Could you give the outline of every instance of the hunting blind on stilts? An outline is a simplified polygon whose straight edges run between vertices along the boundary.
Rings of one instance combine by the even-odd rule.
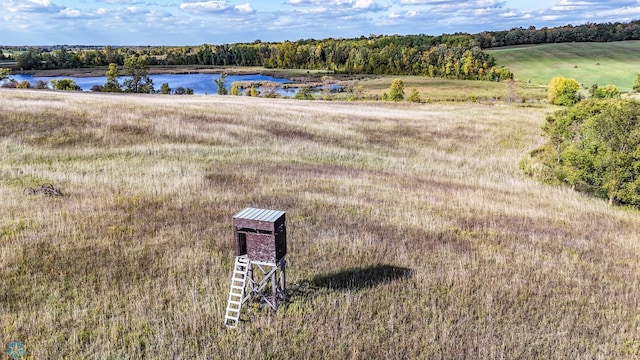
[[[238,323],[242,306],[247,300],[256,300],[268,305],[274,310],[277,310],[278,302],[286,300],[285,288],[286,254],[286,238],[285,211],[251,208],[245,208],[233,216],[235,261],[225,316],[225,325],[229,327],[236,327]]]

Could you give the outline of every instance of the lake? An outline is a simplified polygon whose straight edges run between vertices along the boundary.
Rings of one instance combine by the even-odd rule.
[[[173,92],[177,87],[189,88],[193,89],[194,94],[217,94],[217,85],[213,82],[220,76],[217,74],[207,74],[196,73],[192,74],[154,74],[149,76],[153,81],[155,90],[160,90],[162,83],[168,83]],[[71,79],[85,91],[90,91],[94,85],[105,85],[106,81],[106,76],[94,77],[77,77],[69,76],[47,77],[34,77],[30,75],[23,75],[19,74],[12,77],[19,82],[26,80],[33,85],[40,79],[50,84],[50,80]],[[268,81],[279,84],[291,83],[289,79],[279,78],[257,74],[251,75],[228,75],[225,84],[229,91],[233,82],[261,82]],[[297,90],[296,88],[288,88],[278,87],[277,92],[282,96],[294,96]],[[120,84],[131,77],[124,76],[118,78]]]

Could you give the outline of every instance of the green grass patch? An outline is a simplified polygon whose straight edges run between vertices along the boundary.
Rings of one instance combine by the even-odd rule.
[[[597,43],[572,43],[548,44],[492,49],[486,50],[489,54],[493,55],[499,65],[508,66],[520,82],[531,83],[539,85],[547,85],[552,77],[561,76],[575,79],[587,89],[593,84],[604,85],[616,85],[620,91],[630,91],[640,70],[638,66],[638,57],[640,53],[640,41],[625,41],[621,42]]]

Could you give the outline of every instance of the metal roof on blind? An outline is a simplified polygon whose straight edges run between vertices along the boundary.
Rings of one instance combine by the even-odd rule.
[[[243,219],[261,221],[270,222],[274,222],[283,215],[286,213],[283,211],[265,209],[251,208],[245,208],[234,215],[233,218],[239,218]]]

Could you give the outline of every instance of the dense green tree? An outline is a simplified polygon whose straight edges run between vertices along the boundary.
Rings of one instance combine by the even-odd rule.
[[[17,56],[17,67],[23,70],[39,69],[42,64],[42,54],[38,53],[33,49],[29,49],[28,51],[24,52]]]
[[[610,99],[590,99],[579,103],[572,107],[557,112],[547,117],[543,130],[548,142],[541,148],[535,151],[535,155],[550,172],[537,174],[548,181],[570,184],[575,189],[608,199],[610,203],[620,203],[640,206],[640,103],[632,100]]]
[[[171,89],[168,83],[163,83],[161,86],[161,93],[164,94],[171,94]]]
[[[138,93],[150,93],[154,92],[153,80],[148,75],[149,66],[147,65],[147,56],[136,56],[127,58],[124,65],[126,74],[132,77],[124,81],[123,85],[125,92]]]
[[[80,86],[75,83],[72,79],[63,79],[55,80],[55,79],[50,81],[53,88],[57,90],[72,91],[79,91],[81,90]]]

